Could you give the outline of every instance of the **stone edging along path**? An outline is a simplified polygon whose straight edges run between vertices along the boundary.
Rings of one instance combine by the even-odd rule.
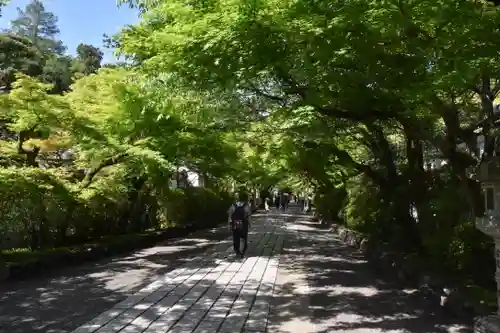
[[[496,309],[489,309],[487,305],[480,301],[471,299],[467,297],[463,287],[453,286],[442,279],[427,272],[418,270],[413,260],[390,251],[387,247],[382,244],[376,244],[370,243],[367,236],[338,224],[332,224],[329,231],[337,235],[342,242],[359,250],[378,273],[395,277],[399,283],[410,284],[417,288],[417,292],[426,299],[431,308],[440,308],[448,315],[471,319],[475,316],[488,314]]]

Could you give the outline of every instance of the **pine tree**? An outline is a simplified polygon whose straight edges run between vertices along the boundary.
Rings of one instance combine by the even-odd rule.
[[[24,10],[18,7],[18,18],[11,22],[11,29],[14,34],[25,37],[32,41],[33,45],[42,52],[46,52],[60,54],[64,54],[65,48],[61,41],[56,39],[56,38],[60,31],[57,25],[58,19],[56,15],[46,10],[43,4],[40,0],[32,0],[25,8]]]

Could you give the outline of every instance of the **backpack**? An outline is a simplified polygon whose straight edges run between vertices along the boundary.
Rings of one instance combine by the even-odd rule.
[[[246,218],[245,208],[245,204],[235,204],[235,209],[231,216],[231,218],[233,225],[233,229],[241,229],[243,228],[243,224]]]

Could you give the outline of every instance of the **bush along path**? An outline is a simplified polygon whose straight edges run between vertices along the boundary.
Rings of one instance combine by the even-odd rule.
[[[152,224],[150,220],[147,225],[152,227],[141,232],[127,232],[128,228],[120,233],[105,233],[99,236],[99,233],[86,237],[88,241],[80,243],[73,241],[64,246],[35,249],[26,248],[5,250],[1,252],[0,273],[2,280],[17,280],[21,278],[29,278],[52,269],[101,259],[105,257],[128,252],[145,247],[152,246],[158,242],[168,239],[186,236],[193,231],[201,230],[216,226],[226,219],[225,213],[230,201],[228,196],[224,197],[218,197],[209,190],[201,188],[191,188],[193,189],[175,190],[169,191],[176,196],[169,196],[169,215],[173,220],[168,227],[164,227],[160,224]],[[186,208],[189,204],[196,210],[191,212]],[[134,226],[134,221],[126,221],[128,226]],[[206,202],[211,196],[215,197],[210,201]],[[140,214],[137,218],[144,218]],[[142,226],[139,230],[146,228]]]

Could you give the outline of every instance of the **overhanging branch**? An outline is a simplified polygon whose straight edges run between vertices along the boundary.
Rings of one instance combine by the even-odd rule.
[[[129,156],[128,153],[120,153],[118,154],[103,160],[96,166],[88,170],[82,182],[82,186],[81,187],[82,189],[87,187],[91,184],[93,179],[103,168],[114,165],[119,163],[125,158]]]

